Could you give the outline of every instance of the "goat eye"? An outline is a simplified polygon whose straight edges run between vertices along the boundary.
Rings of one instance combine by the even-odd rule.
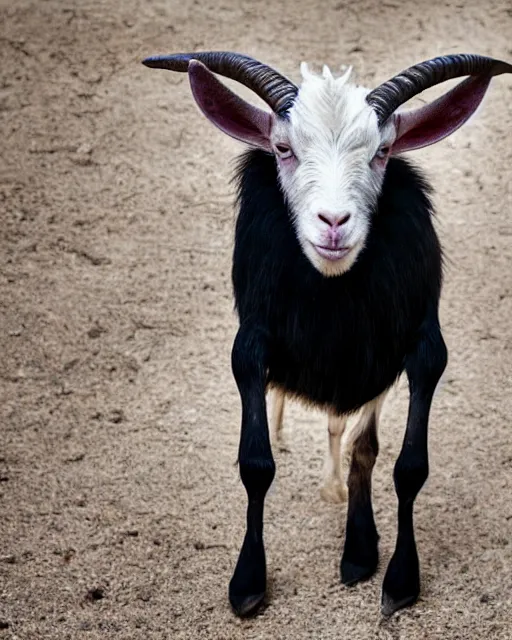
[[[294,155],[292,150],[290,146],[282,143],[280,143],[275,145],[275,149],[277,154],[282,160],[290,158]]]
[[[390,146],[388,145],[382,145],[378,150],[375,156],[376,158],[383,159],[387,158],[390,152]]]

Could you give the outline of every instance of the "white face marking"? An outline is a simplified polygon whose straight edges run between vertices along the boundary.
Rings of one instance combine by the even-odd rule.
[[[326,276],[338,276],[350,269],[364,246],[369,229],[370,218],[382,186],[387,158],[386,148],[394,142],[395,130],[392,122],[379,131],[376,114],[365,100],[369,90],[349,82],[350,68],[340,78],[334,78],[328,68],[324,67],[322,76],[312,74],[303,62],[301,66],[303,81],[288,119],[274,118],[271,141],[276,154],[281,185],[291,209],[296,233],[304,253],[316,269]]]

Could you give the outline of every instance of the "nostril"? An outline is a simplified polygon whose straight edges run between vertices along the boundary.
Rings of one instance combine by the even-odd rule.
[[[323,213],[319,213],[318,216],[319,219],[326,224],[330,226],[333,226],[333,222],[324,214]]]
[[[334,214],[326,212],[318,212],[318,218],[324,223],[331,227],[336,228],[345,224],[350,219],[351,215],[350,213],[338,214]]]

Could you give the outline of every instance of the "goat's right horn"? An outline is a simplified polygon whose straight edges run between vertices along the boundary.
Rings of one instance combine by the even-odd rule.
[[[211,71],[240,82],[252,90],[270,106],[275,113],[285,113],[292,105],[298,91],[298,87],[285,77],[270,67],[252,58],[238,53],[214,51],[214,52],[180,53],[176,54],[152,56],[143,60],[143,64],[152,68],[161,68],[181,72],[187,72],[190,60],[197,60],[201,62]]]
[[[367,101],[377,113],[379,124],[382,125],[398,107],[427,88],[456,77],[481,75],[488,76],[493,76],[505,73],[512,73],[512,65],[502,61],[491,58],[473,54],[455,54],[435,58],[418,64],[407,69],[370,92],[367,97]]]

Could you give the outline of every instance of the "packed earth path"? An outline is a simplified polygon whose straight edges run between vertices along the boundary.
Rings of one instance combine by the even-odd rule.
[[[328,437],[325,414],[294,404],[287,405],[284,426],[289,452],[276,452],[277,475],[267,501],[265,531],[270,588],[268,604],[254,620],[239,620],[228,609],[227,587],[244,533],[246,498],[236,465],[240,416],[239,398],[230,370],[230,348],[237,328],[230,279],[235,214],[232,169],[242,147],[213,128],[195,108],[186,76],[143,68],[139,60],[154,53],[208,49],[235,50],[255,56],[299,82],[299,63],[305,59],[316,69],[352,64],[361,83],[372,87],[409,65],[443,53],[472,52],[512,61],[512,8],[505,0],[437,1],[200,1],[0,0],[0,412],[0,640],[121,639],[223,640],[260,639],[504,640],[512,638],[512,77],[495,77],[483,106],[471,123],[440,144],[408,155],[427,172],[436,189],[437,227],[446,255],[441,321],[451,360],[434,399],[430,430],[430,479],[416,502],[417,541],[422,563],[422,595],[417,605],[385,620],[379,612],[382,576],[395,544],[397,503],[391,474],[403,437],[407,407],[407,383],[402,379],[385,403],[373,492],[382,561],[376,577],[351,589],[338,581],[346,506],[323,503],[318,494]],[[429,90],[431,98],[447,88]]]

